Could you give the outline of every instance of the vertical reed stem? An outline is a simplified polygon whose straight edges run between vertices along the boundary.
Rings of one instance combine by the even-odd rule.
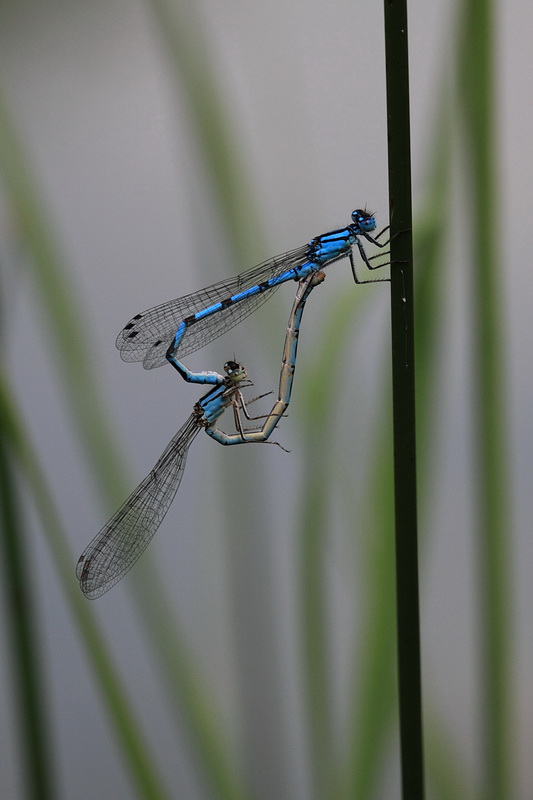
[[[396,552],[397,636],[402,796],[404,800],[424,800],[419,613],[416,469],[413,273],[412,268],[412,223],[407,22],[406,0],[385,0],[385,29],[390,213],[391,225],[391,300],[392,354]]]
[[[0,547],[2,555],[4,592],[2,599],[5,604],[9,627],[9,636],[13,660],[13,677],[20,735],[21,767],[23,771],[24,794],[30,800],[51,800],[54,795],[51,764],[51,750],[48,738],[50,732],[46,715],[41,658],[38,646],[36,611],[31,598],[25,552],[25,531],[20,517],[15,476],[13,472],[13,461],[6,440],[3,421],[0,430]]]

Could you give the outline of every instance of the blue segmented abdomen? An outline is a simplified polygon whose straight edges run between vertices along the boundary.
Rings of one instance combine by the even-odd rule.
[[[154,307],[133,317],[117,337],[116,344],[124,361],[141,361],[147,370],[166,364],[166,353],[173,340],[180,323],[214,304],[227,301],[234,296],[281,274],[306,262],[309,246],[306,245],[269,260],[238,276],[219,282],[199,291]],[[279,286],[275,285],[264,291],[260,291],[236,303],[230,303],[213,314],[187,327],[179,348],[180,357],[188,355],[212,341],[240,322],[266,301]]]
[[[311,272],[349,255],[354,244],[358,242],[360,251],[364,253],[357,237],[361,235],[366,237],[376,226],[374,215],[363,209],[357,209],[352,213],[353,225],[325,233],[303,246],[268,260],[234,278],[221,281],[197,292],[154,307],[133,317],[117,337],[116,344],[124,361],[142,361],[146,370],[166,364],[166,353],[172,345],[182,358],[206,345],[239,323],[267,300],[281,283],[292,279],[299,280]]]

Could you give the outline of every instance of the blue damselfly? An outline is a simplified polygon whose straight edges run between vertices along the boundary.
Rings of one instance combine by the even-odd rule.
[[[311,290],[325,278],[322,272],[314,272],[301,281],[292,307],[285,339],[279,385],[278,399],[260,428],[245,429],[241,414],[248,420],[258,419],[249,415],[241,388],[251,385],[243,366],[233,361],[226,362],[224,376],[214,372],[189,373],[191,382],[214,385],[196,404],[192,413],[173,438],[152,470],[87,547],[78,560],[76,571],[82,591],[90,600],[101,596],[124,576],[145,550],[165,516],[180,485],[190,445],[201,429],[218,442],[224,445],[267,442],[286,410],[290,401],[296,360],[299,330],[305,304]],[[228,407],[233,408],[236,433],[227,434],[216,426],[216,422]],[[174,358],[178,370],[182,365]]]

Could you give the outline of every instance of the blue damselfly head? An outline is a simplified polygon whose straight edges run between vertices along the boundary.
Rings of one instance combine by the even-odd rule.
[[[370,233],[376,229],[376,221],[373,213],[362,209],[357,209],[352,212],[352,221],[365,233]]]
[[[247,379],[247,373],[245,367],[237,362],[230,360],[224,364],[224,369],[227,375],[231,380],[236,382],[243,381]]]

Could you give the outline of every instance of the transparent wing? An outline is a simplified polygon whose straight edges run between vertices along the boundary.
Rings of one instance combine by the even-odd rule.
[[[196,417],[193,413],[171,441],[152,470],[87,547],[79,558],[76,571],[82,591],[90,599],[97,598],[106,592],[125,575],[145,550],[166,514],[178,489],[183,473],[190,444],[200,429]]]
[[[142,361],[146,370],[166,364],[165,354],[172,342],[180,323],[185,319],[206,308],[281,274],[285,271],[305,263],[308,250],[308,244],[269,260],[233,278],[219,282],[199,291],[154,307],[133,317],[117,337],[116,344],[124,361]],[[179,347],[180,358],[198,350],[236,325],[260,306],[271,296],[277,287],[273,287],[231,305],[199,321],[188,328]]]

